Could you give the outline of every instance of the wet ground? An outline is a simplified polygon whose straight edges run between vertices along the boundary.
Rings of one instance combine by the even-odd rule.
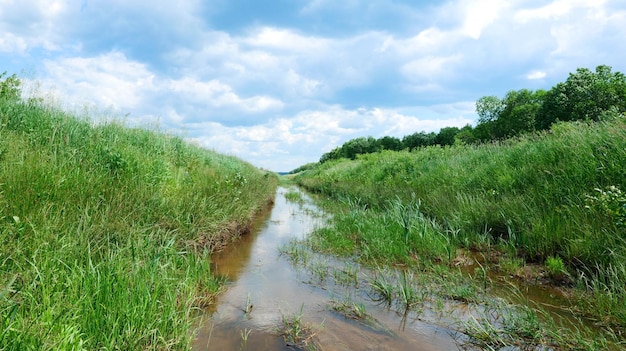
[[[378,295],[372,293],[371,282],[382,276],[397,285],[403,278],[401,271],[390,269],[373,271],[348,260],[311,252],[303,245],[293,243],[302,241],[318,226],[324,225],[325,217],[306,194],[295,188],[278,188],[274,207],[259,218],[252,232],[212,258],[215,273],[226,277],[229,282],[211,310],[206,312],[193,346],[193,350],[343,350],[451,350],[478,349],[463,332],[467,322],[494,313],[490,306],[457,298],[432,298],[424,287],[432,283],[411,275],[411,284],[421,285],[414,293],[427,292],[415,298],[417,303],[408,308],[397,301],[382,304]],[[539,305],[551,315],[575,326],[580,321],[574,318],[556,289],[533,285],[517,286],[507,283],[505,277],[490,274],[489,294],[517,303],[529,303]],[[301,339],[294,341],[289,337],[300,332]],[[515,350],[520,349],[499,346],[493,349]],[[289,201],[284,195],[300,194]],[[284,333],[287,324],[292,326],[291,333]],[[497,320],[500,312],[492,315]]]
[[[224,292],[218,298],[214,310],[207,312],[193,346],[193,350],[288,350],[312,348],[327,350],[453,350],[458,348],[454,332],[442,327],[421,321],[411,313],[405,315],[372,300],[363,289],[354,288],[365,284],[357,272],[360,268],[349,262],[339,262],[329,257],[320,259],[325,264],[317,276],[295,264],[289,255],[281,254],[280,248],[288,245],[292,240],[305,238],[316,226],[323,224],[324,217],[304,193],[300,193],[305,202],[290,202],[284,197],[287,192],[300,191],[294,188],[279,188],[274,207],[261,220],[256,229],[226,250],[211,258],[218,274],[226,276],[229,281]],[[304,344],[288,343],[279,333],[285,321],[297,318],[314,336]],[[351,318],[331,307],[342,304],[362,306],[370,317],[358,319]]]

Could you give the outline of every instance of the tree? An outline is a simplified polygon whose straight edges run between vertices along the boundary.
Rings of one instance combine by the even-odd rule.
[[[385,150],[389,150],[398,151],[403,149],[404,147],[403,142],[399,139],[395,137],[387,136],[385,136],[377,140],[377,143],[379,147],[379,149]]]
[[[491,140],[495,139],[495,122],[498,118],[504,107],[503,103],[497,96],[485,96],[476,101],[476,113],[479,115],[476,135],[479,140]]]
[[[506,138],[518,135],[535,129],[537,115],[542,106],[546,92],[542,90],[534,92],[527,89],[523,89],[518,91],[509,91],[502,101],[502,108],[494,124],[493,133],[495,138]]]
[[[469,124],[467,124],[467,125],[460,129],[458,133],[455,136],[455,144],[469,144],[474,143],[476,139],[474,135],[474,128]]]
[[[342,156],[351,159],[355,159],[357,155],[371,153],[375,152],[379,150],[377,142],[373,137],[369,136],[370,137],[361,137],[354,139],[350,140],[342,145],[341,149]]]
[[[436,135],[433,133],[428,134],[422,131],[423,132],[417,132],[403,137],[402,141],[404,148],[408,148],[411,150],[422,147],[430,146],[435,144],[434,140]]]
[[[341,153],[341,148],[337,147],[332,150],[322,155],[319,162],[321,164],[331,160],[339,159],[339,158],[343,157]]]
[[[14,74],[10,76],[6,76],[8,72],[4,71],[0,76],[0,99],[5,100],[19,100],[21,96],[21,80]],[[5,76],[4,80],[1,79]]]
[[[626,77],[620,72],[611,72],[611,66],[601,65],[593,72],[585,68],[578,68],[575,73],[571,73],[566,81],[558,84],[547,93],[542,107],[539,112],[536,124],[537,129],[545,129],[558,120],[562,121],[585,120],[599,120],[604,113],[610,110],[616,110],[620,112],[626,111]]]
[[[443,146],[449,145],[453,145],[455,141],[455,137],[460,131],[461,130],[457,127],[445,127],[440,130],[440,132],[436,135],[435,139],[435,143],[440,145]]]

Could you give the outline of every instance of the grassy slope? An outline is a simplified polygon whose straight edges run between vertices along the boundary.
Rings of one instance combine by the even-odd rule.
[[[277,178],[233,157],[221,155],[189,145],[179,138],[139,129],[130,129],[116,123],[93,125],[52,108],[32,104],[0,101],[0,272],[0,349],[185,349],[189,344],[194,313],[193,308],[208,304],[219,287],[219,280],[210,274],[209,253],[244,230],[253,215],[273,198]]]
[[[626,327],[626,296],[623,288],[626,284],[626,231],[623,224],[625,210],[621,214],[615,209],[626,205],[622,196],[600,198],[597,188],[604,190],[611,186],[626,190],[626,121],[622,117],[613,120],[595,124],[575,123],[558,124],[549,132],[496,144],[442,148],[434,147],[412,152],[385,152],[363,156],[355,161],[343,161],[325,163],[315,170],[304,172],[296,178],[298,182],[309,189],[360,204],[361,208],[382,209],[384,213],[374,212],[381,220],[364,217],[353,223],[347,233],[360,233],[357,250],[366,250],[371,257],[402,257],[406,260],[415,255],[444,261],[459,247],[479,248],[495,244],[528,261],[542,263],[549,257],[558,257],[565,262],[576,283],[583,288],[588,288],[593,298],[589,300],[586,311]],[[385,227],[403,232],[402,217],[409,213],[406,208],[416,207],[420,201],[419,212],[436,221],[443,235],[415,235],[407,237],[397,236],[396,240],[370,238],[367,232],[374,231],[393,237]],[[398,245],[409,244],[410,250],[391,248],[393,241]],[[363,245],[376,240],[381,241],[381,245]],[[424,219],[418,219],[411,226],[420,224]],[[364,211],[352,211],[354,217]]]

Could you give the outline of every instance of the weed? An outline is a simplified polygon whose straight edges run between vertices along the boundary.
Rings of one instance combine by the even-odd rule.
[[[296,203],[304,203],[304,199],[302,197],[301,193],[297,191],[291,190],[287,192],[284,195],[287,200]]]
[[[565,276],[567,271],[563,262],[561,258],[557,256],[556,257],[550,256],[546,260],[545,264],[549,275],[552,279],[560,280]]]
[[[244,311],[244,312],[247,317],[249,317],[253,307],[253,305],[250,298],[250,293],[248,293],[246,300]]]
[[[385,273],[379,271],[375,276],[369,280],[369,285],[375,296],[372,300],[386,303],[390,307],[392,303],[394,298],[394,285],[388,281]]]
[[[413,284],[413,274],[403,269],[399,275],[399,284],[397,294],[402,305],[405,311],[407,311],[417,304],[420,300],[418,293]]]
[[[300,242],[294,239],[283,245],[278,248],[280,255],[284,255],[288,257],[294,264],[300,264],[306,267],[311,257],[311,251]]]
[[[241,340],[240,350],[243,350],[247,348],[247,344],[250,333],[251,335],[252,329],[246,329],[248,328],[245,329],[240,331],[240,334],[242,341]]]
[[[371,318],[367,312],[364,304],[355,302],[350,299],[346,299],[342,301],[332,300],[330,303],[332,309],[342,314],[347,318],[358,320],[366,320]]]
[[[303,311],[304,305],[302,305],[300,309],[299,313],[289,316],[282,315],[281,325],[278,330],[279,334],[282,335],[287,346],[293,346],[313,350],[317,349],[313,339],[322,325],[318,327],[314,327],[308,324],[303,321]]]
[[[358,287],[358,280],[357,276],[359,269],[358,267],[349,265],[339,269],[333,269],[333,276],[335,280],[338,284],[343,285],[349,286]]]

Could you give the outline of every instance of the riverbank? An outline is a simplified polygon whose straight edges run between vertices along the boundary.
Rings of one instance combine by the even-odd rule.
[[[559,123],[549,131],[499,143],[474,146],[431,147],[411,152],[386,151],[362,156],[354,160],[330,161],[301,173],[295,179],[299,184],[312,191],[322,193],[331,198],[330,206],[334,215],[332,227],[318,231],[314,244],[318,250],[345,255],[355,255],[364,262],[402,266],[417,271],[430,269],[434,266],[453,267],[461,265],[474,255],[485,258],[480,270],[496,270],[528,279],[558,285],[567,290],[576,314],[604,326],[610,339],[626,326],[624,285],[626,281],[626,247],[624,240],[624,197],[620,191],[626,187],[622,164],[626,164],[625,119],[621,117],[598,123]]]
[[[233,157],[221,155],[189,144],[181,138],[150,130],[126,127],[123,123],[74,116],[38,101],[2,100],[0,104],[0,241],[0,348],[4,350],[111,349],[135,350],[188,349],[193,336],[195,309],[207,307],[223,282],[210,271],[210,255],[248,230],[254,216],[271,202],[277,185],[277,176]]]

